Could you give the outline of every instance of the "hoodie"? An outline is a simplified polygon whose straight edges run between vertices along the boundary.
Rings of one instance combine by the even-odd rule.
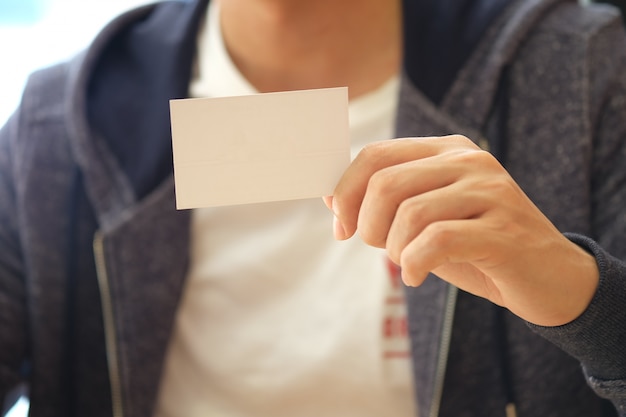
[[[558,328],[543,328],[525,323],[485,301],[462,292],[431,276],[421,288],[407,289],[417,403],[419,416],[500,416],[514,403],[518,416],[597,416],[626,415],[626,330],[626,269],[622,260],[626,258],[626,170],[622,168],[626,153],[626,43],[619,15],[607,8],[584,9],[571,0],[444,0],[404,1],[404,62],[397,123],[397,136],[465,134],[496,155],[531,198],[564,233],[596,256],[601,274],[600,288],[588,309],[578,320]],[[0,133],[0,397],[20,382],[28,382],[32,416],[80,415],[149,416],[153,410],[168,341],[187,270],[189,247],[189,212],[175,210],[168,100],[185,97],[193,68],[197,32],[207,1],[170,1],[142,7],[119,17],[106,27],[85,52],[72,60],[32,75],[19,108]]]

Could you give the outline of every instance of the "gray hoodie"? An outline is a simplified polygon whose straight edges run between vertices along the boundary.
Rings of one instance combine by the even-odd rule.
[[[166,348],[188,265],[189,211],[175,211],[167,106],[168,99],[185,97],[192,68],[196,32],[207,2],[168,2],[139,9],[111,22],[85,53],[68,62],[32,75],[19,108],[0,133],[0,397],[22,380],[29,383],[32,416],[150,416],[154,407]],[[526,192],[560,230],[596,256],[601,274],[600,286],[588,310],[574,322],[558,328],[540,328],[524,322],[485,301],[459,291],[432,277],[418,289],[407,289],[417,402],[420,416],[503,416],[508,402],[514,402],[519,416],[615,416],[615,407],[626,417],[626,266],[626,190],[626,41],[619,16],[608,8],[583,9],[574,2],[558,0],[464,1],[461,16],[481,24],[464,27],[437,50],[437,25],[423,34],[415,29],[426,20],[420,12],[436,13],[441,2],[405,2],[405,68],[399,100],[397,136],[464,134],[495,153]],[[435,68],[451,75],[441,88],[431,73],[420,71],[432,59],[442,59]]]

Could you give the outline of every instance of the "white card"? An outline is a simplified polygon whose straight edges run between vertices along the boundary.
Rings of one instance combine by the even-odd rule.
[[[350,150],[347,87],[260,94],[245,96],[171,100],[170,107],[177,209],[183,209],[318,197],[331,195],[338,181],[350,162]]]

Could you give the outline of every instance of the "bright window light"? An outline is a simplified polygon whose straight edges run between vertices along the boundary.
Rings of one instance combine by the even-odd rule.
[[[129,9],[150,2],[147,0],[0,0],[0,7],[0,45],[0,54],[3,58],[3,64],[0,68],[0,126],[4,124],[18,104],[28,76],[34,70],[68,58],[87,46],[100,29],[115,16]]]

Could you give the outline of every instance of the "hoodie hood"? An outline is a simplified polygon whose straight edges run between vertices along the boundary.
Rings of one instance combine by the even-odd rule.
[[[135,203],[157,187],[172,171],[171,143],[169,117],[169,99],[186,97],[196,46],[196,34],[207,2],[165,2],[139,8],[119,17],[108,25],[96,38],[85,54],[76,60],[70,94],[71,113],[68,118],[75,128],[73,142],[75,153],[85,177],[96,212],[101,220],[112,216],[121,209]]]
[[[403,7],[404,55],[404,67],[407,75],[418,89],[435,104],[439,104],[454,81],[457,74],[487,30],[502,12],[507,5],[513,3],[509,0],[428,0],[424,1],[404,1]]]

